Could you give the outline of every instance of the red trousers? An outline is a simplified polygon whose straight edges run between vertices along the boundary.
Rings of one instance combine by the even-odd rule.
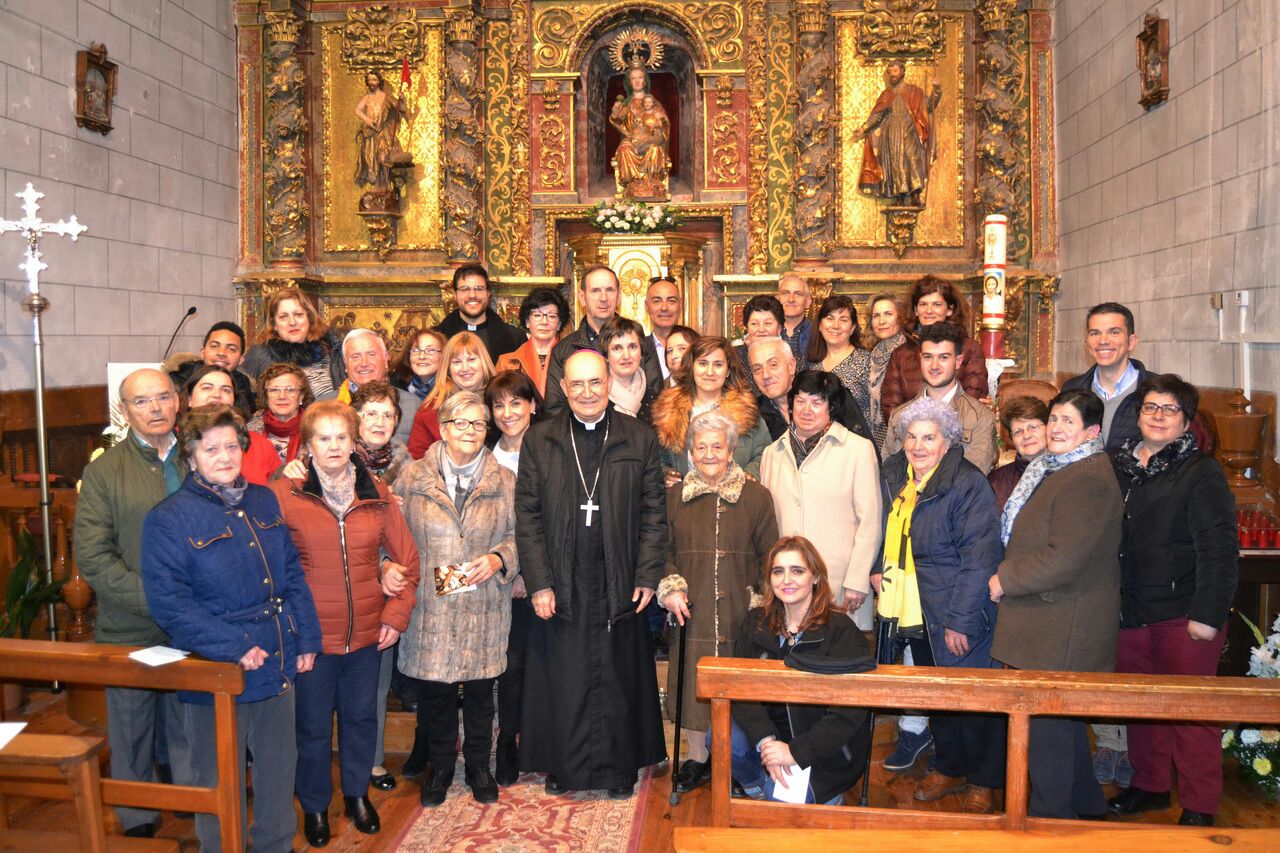
[[[1128,726],[1128,754],[1133,767],[1132,786],[1145,791],[1161,793],[1171,790],[1171,770],[1176,766],[1178,781],[1178,803],[1182,808],[1214,815],[1218,808],[1223,786],[1221,729],[1211,725],[1131,722]],[[1211,641],[1193,640],[1187,633],[1187,617],[1180,617],[1139,628],[1123,629],[1119,632],[1116,672],[1151,674],[1214,676],[1225,639],[1225,625]]]

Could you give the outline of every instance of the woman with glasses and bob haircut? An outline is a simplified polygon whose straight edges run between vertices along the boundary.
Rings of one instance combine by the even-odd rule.
[[[1226,633],[1226,622],[1237,585],[1238,555],[1235,500],[1218,461],[1199,450],[1190,426],[1199,406],[1197,389],[1174,374],[1150,375],[1137,386],[1139,438],[1131,439],[1111,454],[1125,507],[1122,521],[1120,627],[1116,659],[1116,672],[1214,676]],[[1130,786],[1108,803],[1111,811],[1124,815],[1169,808],[1172,769],[1176,766],[1181,824],[1212,826],[1223,786],[1220,728],[1207,724],[1130,723],[1128,727],[1128,754],[1134,770]]]
[[[264,435],[274,447],[282,465],[295,459],[301,446],[300,429],[302,411],[315,401],[303,370],[291,363],[275,363],[266,368],[258,378],[257,411],[247,425],[247,430]]]
[[[496,802],[499,789],[490,768],[493,735],[495,679],[505,671],[511,618],[511,590],[519,568],[515,541],[514,474],[498,462],[484,444],[491,415],[480,394],[461,390],[444,400],[439,412],[443,438],[402,471],[394,487],[423,558],[422,573],[427,580],[418,587],[417,604],[400,647],[399,671],[417,681],[418,723],[405,774],[420,773],[430,764],[419,799],[425,807],[441,806],[454,775],[459,708],[458,697],[461,690],[465,779],[478,803]]]
[[[843,794],[862,777],[870,735],[867,710],[860,708],[798,704],[736,702],[732,704],[731,770],[748,795],[756,799],[777,799],[778,787],[796,783],[789,768],[796,766],[812,768],[805,802],[839,804]],[[871,656],[866,636],[844,614],[845,606],[835,603],[824,561],[810,541],[801,536],[785,536],[774,543],[764,560],[763,605],[748,611],[736,634],[734,657],[785,661],[794,653],[843,660]]]
[[[570,307],[558,290],[548,287],[540,287],[532,290],[523,300],[519,310],[519,321],[529,336],[528,340],[515,350],[499,357],[496,364],[497,371],[513,370],[523,372],[533,381],[540,396],[545,396],[547,366],[552,352],[570,318]]]

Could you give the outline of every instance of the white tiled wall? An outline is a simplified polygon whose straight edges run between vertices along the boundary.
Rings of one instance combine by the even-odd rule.
[[[1238,347],[1219,340],[1219,317],[1208,305],[1212,293],[1248,289],[1252,300],[1250,331],[1280,340],[1280,0],[1057,0],[1055,7],[1058,183],[1062,255],[1062,287],[1058,306],[1057,363],[1059,370],[1081,370],[1089,363],[1082,346],[1085,311],[1104,299],[1124,302],[1134,310],[1140,342],[1137,356],[1153,369],[1179,373],[1199,385],[1232,386],[1243,381]],[[1146,13],[1153,11],[1170,20],[1170,94],[1167,102],[1147,113],[1140,105],[1134,43]],[[1252,379],[1255,389],[1280,389],[1280,344],[1253,347]],[[1222,317],[1230,329],[1238,328],[1238,313],[1231,307]]]
[[[54,236],[41,243],[49,269],[42,274],[42,290],[53,304],[46,316],[46,371],[51,386],[103,383],[105,362],[157,360],[177,322],[190,305],[199,307],[174,349],[197,349],[204,330],[215,321],[236,318],[231,276],[234,267],[237,216],[235,42],[231,0],[0,0],[0,209],[6,219],[19,217],[21,202],[13,196],[29,181],[46,194],[39,215],[50,220],[75,214],[90,230],[75,243]],[[31,320],[19,305],[27,287],[18,268],[23,247],[19,236],[0,235],[0,389],[32,386]],[[119,70],[111,133],[107,136],[75,126],[75,53],[94,41],[104,43]]]

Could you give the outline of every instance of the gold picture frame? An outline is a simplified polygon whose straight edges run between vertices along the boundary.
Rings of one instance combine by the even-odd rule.
[[[92,42],[88,50],[76,52],[76,125],[106,134],[113,129],[111,121],[113,98],[117,91],[118,65],[108,60],[108,51],[104,44]]]

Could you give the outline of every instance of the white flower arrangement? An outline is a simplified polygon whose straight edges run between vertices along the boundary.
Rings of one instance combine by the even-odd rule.
[[[588,220],[596,229],[606,233],[649,233],[670,230],[679,223],[678,211],[674,205],[617,202],[600,202],[593,211]]]
[[[1273,800],[1280,796],[1280,729],[1269,727],[1229,729],[1224,731],[1222,741],[1224,751],[1237,760],[1243,775]],[[1248,675],[1263,678],[1280,678],[1280,616],[1271,626],[1272,633],[1265,637],[1256,625],[1240,614],[1259,644],[1251,651]]]

